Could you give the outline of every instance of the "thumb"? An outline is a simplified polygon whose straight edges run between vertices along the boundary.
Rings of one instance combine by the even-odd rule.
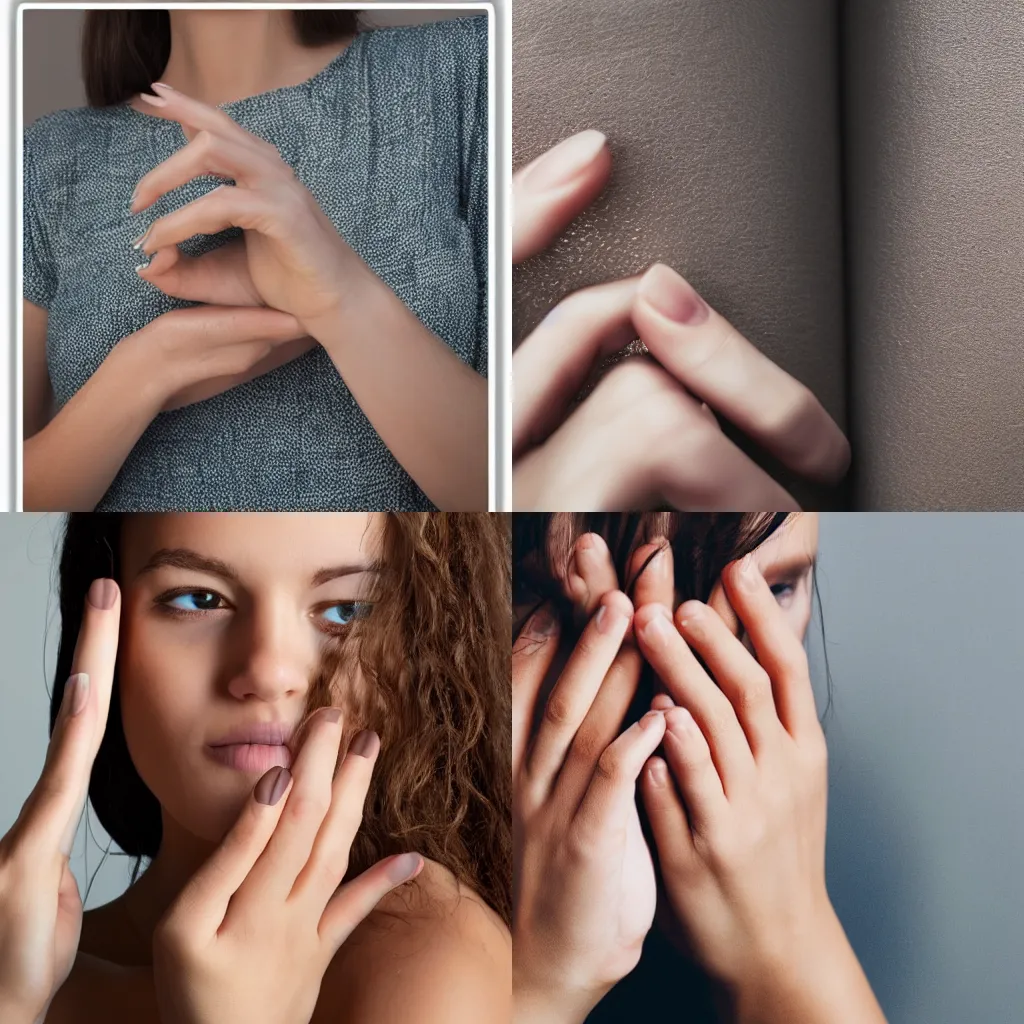
[[[416,853],[405,853],[381,860],[341,887],[337,893],[329,902],[321,918],[319,933],[326,946],[326,952],[332,957],[360,923],[373,911],[382,898],[395,888],[417,877],[425,865],[423,857]]]

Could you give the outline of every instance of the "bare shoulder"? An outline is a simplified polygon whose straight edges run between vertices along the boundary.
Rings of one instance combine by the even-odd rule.
[[[413,1024],[451,1024],[511,1021],[512,940],[504,921],[478,895],[460,884],[448,870],[429,860],[416,883],[389,895],[344,944],[326,973],[312,1024],[369,1024],[399,1020]]]

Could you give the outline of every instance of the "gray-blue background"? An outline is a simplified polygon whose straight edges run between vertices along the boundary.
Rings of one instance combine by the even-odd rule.
[[[1024,889],[1018,875],[1024,860],[1024,837],[1018,781],[1024,777],[1024,756],[1018,736],[1024,716],[1024,600],[1024,514],[861,514],[823,515],[819,578],[835,706],[827,724],[830,753],[828,864],[831,895],[892,1024],[1015,1024],[1024,1019]],[[52,670],[57,623],[49,590],[53,531],[60,517],[0,515],[0,642],[2,646],[0,740],[0,833],[8,828],[37,777],[45,755],[47,670]],[[122,858],[103,867],[89,902],[94,905],[111,899],[127,881]],[[816,680],[824,680],[817,615],[808,639]],[[85,879],[82,834],[74,858],[76,875]],[[88,868],[94,870],[101,850],[88,844]],[[44,642],[49,617],[50,645]]]

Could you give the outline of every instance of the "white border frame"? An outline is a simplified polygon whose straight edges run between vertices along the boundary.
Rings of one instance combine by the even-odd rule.
[[[132,8],[183,9],[328,9],[355,10],[371,13],[376,10],[453,10],[476,11],[488,14],[488,347],[488,507],[491,512],[510,507],[511,485],[511,459],[504,443],[510,398],[511,372],[506,366],[505,350],[511,339],[511,296],[510,211],[504,197],[511,195],[510,155],[499,163],[498,129],[503,128],[501,154],[511,154],[511,50],[509,12],[497,9],[495,0],[473,2],[253,3],[188,3],[180,2],[131,4]],[[11,296],[15,309],[13,387],[14,492],[10,503],[16,511],[23,511],[23,303],[23,135],[24,131],[23,10],[124,9],[125,3],[72,3],[50,4],[31,2],[19,5],[16,13],[15,122],[16,180],[15,203],[16,287]],[[502,69],[495,60],[499,18],[505,19],[500,28],[504,40]],[[500,70],[504,95],[501,122],[497,118],[497,81]],[[498,277],[496,254],[498,243],[502,242],[503,273]],[[498,209],[502,212],[500,238],[497,233]],[[499,312],[505,331],[496,330]]]

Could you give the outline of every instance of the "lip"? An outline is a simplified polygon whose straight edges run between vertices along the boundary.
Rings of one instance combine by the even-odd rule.
[[[237,727],[215,740],[209,742],[206,749],[212,759],[228,767],[245,772],[264,772],[276,765],[291,767],[292,753],[288,745],[294,732],[294,726],[281,722],[259,722]]]

